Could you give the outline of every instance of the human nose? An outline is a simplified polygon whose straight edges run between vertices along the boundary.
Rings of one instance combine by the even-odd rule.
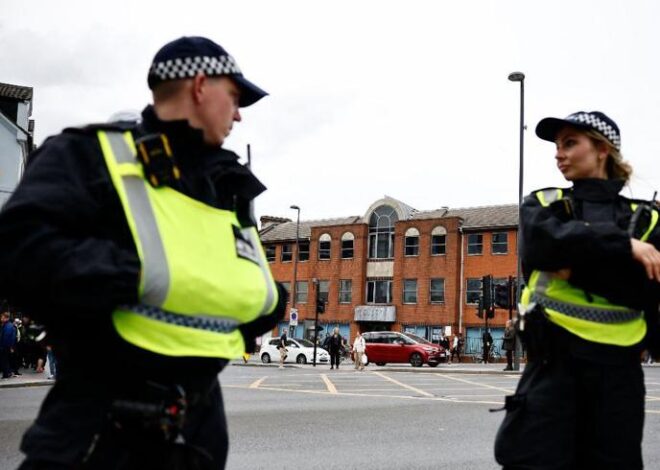
[[[241,122],[242,118],[240,113],[239,108],[236,108],[236,110],[234,114],[234,121],[237,122]]]

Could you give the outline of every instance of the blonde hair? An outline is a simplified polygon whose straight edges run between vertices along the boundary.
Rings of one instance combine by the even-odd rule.
[[[601,144],[606,146],[608,153],[606,164],[606,170],[608,179],[621,179],[628,183],[633,171],[632,167],[628,162],[623,160],[623,157],[619,150],[614,147],[610,141],[601,134],[593,130],[585,130],[585,134],[593,141],[595,145]]]

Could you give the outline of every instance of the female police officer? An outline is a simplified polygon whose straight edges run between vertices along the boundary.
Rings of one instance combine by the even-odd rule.
[[[653,349],[657,316],[660,273],[660,229],[656,205],[628,199],[618,195],[631,175],[631,167],[623,161],[620,152],[620,132],[615,122],[601,112],[576,112],[565,119],[545,118],[537,125],[536,132],[540,138],[555,143],[557,166],[567,180],[574,184],[569,188],[545,188],[526,197],[521,210],[521,254],[526,286],[522,296],[519,328],[528,348],[529,360],[515,394],[505,398],[507,414],[498,432],[495,445],[496,460],[507,469],[642,468],[641,444],[644,415],[644,383],[639,359],[641,346],[645,338]]]

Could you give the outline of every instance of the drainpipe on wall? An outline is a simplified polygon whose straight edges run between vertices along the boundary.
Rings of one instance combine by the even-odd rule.
[[[458,229],[460,236],[460,268],[459,291],[459,333],[463,333],[463,309],[464,287],[463,279],[464,275],[464,236],[462,227],[459,227]]]

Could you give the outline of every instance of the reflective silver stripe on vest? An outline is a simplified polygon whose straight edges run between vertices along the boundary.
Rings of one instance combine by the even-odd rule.
[[[274,282],[271,281],[270,272],[270,268],[266,265],[265,260],[260,251],[259,251],[260,255],[256,257],[260,268],[264,278],[267,289],[267,296],[259,315],[262,316],[269,314],[274,302]],[[251,228],[241,230],[242,234],[248,239],[254,248],[256,250],[260,250],[260,240],[255,235],[255,230]]]
[[[630,309],[619,310],[597,307],[589,307],[578,305],[548,297],[546,294],[546,289],[552,279],[551,275],[546,272],[540,272],[536,286],[530,300],[544,307],[572,317],[599,323],[621,323],[636,320],[641,317],[642,312]]]
[[[151,305],[162,305],[166,299],[170,283],[170,276],[164,248],[150,201],[146,191],[144,179],[133,175],[127,175],[122,177],[129,205],[136,227],[139,240],[142,248],[143,262],[144,292],[141,300]],[[121,133],[115,132],[106,132],[116,163],[135,163],[135,156]]]
[[[234,331],[238,328],[239,322],[233,319],[224,318],[220,318],[216,316],[197,314],[193,316],[180,314],[164,310],[160,308],[148,305],[140,304],[126,306],[126,305],[120,307],[121,309],[130,311],[148,318],[173,325],[186,327],[218,333],[230,333]]]

